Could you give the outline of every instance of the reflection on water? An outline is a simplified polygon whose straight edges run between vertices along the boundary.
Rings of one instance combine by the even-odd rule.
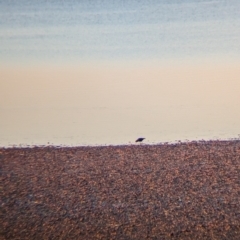
[[[124,144],[133,143],[138,136],[146,137],[146,143],[155,143],[169,141],[191,139],[199,139],[228,138],[237,137],[240,132],[240,119],[239,102],[240,82],[238,78],[240,71],[238,65],[212,65],[204,64],[195,66],[190,64],[182,65],[149,65],[141,66],[137,65],[130,67],[109,64],[98,67],[85,66],[84,68],[75,67],[63,68],[21,68],[17,69],[5,68],[1,70],[1,79],[7,79],[1,82],[0,99],[1,104],[0,135],[0,145],[5,146],[13,144],[44,144],[83,145],[106,144]]]
[[[227,107],[219,108],[214,108],[214,112],[202,106],[187,107],[181,106],[162,106],[164,107],[146,108],[112,109],[76,109],[68,110],[64,109],[40,110],[8,110],[2,111],[4,118],[1,122],[1,146],[15,144],[46,144],[48,143],[60,145],[84,145],[107,144],[124,144],[133,143],[137,137],[142,136],[146,137],[145,143],[155,143],[169,141],[192,139],[205,139],[237,137],[237,133],[239,133],[239,118],[235,120],[233,112],[229,114],[229,110]],[[226,118],[225,114],[228,114]]]

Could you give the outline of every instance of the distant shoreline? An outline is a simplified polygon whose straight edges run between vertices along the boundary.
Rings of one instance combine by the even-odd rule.
[[[34,145],[26,144],[10,144],[7,146],[0,146],[0,150],[3,149],[22,149],[49,148],[54,148],[58,149],[61,148],[66,149],[85,148],[89,148],[116,147],[127,147],[148,146],[157,146],[168,145],[172,146],[173,145],[198,143],[199,144],[207,144],[215,142],[240,142],[240,138],[230,138],[228,139],[213,139],[203,140],[205,139],[199,140],[182,140],[170,141],[155,143],[147,143],[143,142],[141,143],[137,143],[133,142],[128,144],[104,144],[74,145],[69,145],[39,144],[32,144]]]

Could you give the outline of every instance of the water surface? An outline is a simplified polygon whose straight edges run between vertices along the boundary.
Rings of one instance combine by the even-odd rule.
[[[146,137],[146,143],[191,139],[234,138],[240,135],[239,93],[240,89],[240,2],[236,0],[222,1],[205,0],[163,1],[77,1],[73,0],[67,1],[32,1],[0,0],[0,145],[5,146],[16,144],[65,144],[70,145],[119,144],[132,143],[138,136]]]

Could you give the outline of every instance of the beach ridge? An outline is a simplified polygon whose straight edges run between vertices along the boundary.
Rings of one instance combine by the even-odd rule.
[[[173,144],[84,147],[55,147],[51,146],[27,148],[1,148],[0,153],[2,189],[1,211],[2,239],[240,239],[240,139],[230,141],[216,141],[188,142]]]

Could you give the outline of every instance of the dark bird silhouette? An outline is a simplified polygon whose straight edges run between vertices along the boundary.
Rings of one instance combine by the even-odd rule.
[[[146,138],[139,138],[134,142],[141,142]]]

